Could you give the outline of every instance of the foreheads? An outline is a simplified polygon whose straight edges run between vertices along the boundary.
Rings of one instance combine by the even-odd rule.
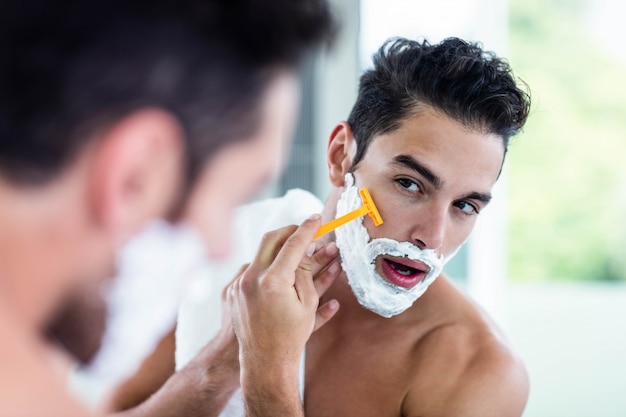
[[[441,112],[470,129],[478,132],[494,134],[502,138],[505,152],[510,138],[521,130],[528,116],[530,104],[529,94],[518,85],[507,62],[491,53],[483,50],[479,44],[469,43],[457,38],[449,38],[434,46],[425,41],[421,42],[400,38],[388,40],[373,57],[374,67],[363,74],[360,81],[359,94],[348,120],[357,143],[357,150],[353,164],[358,163],[363,157],[373,136],[395,130],[402,122],[424,108],[429,107]]]

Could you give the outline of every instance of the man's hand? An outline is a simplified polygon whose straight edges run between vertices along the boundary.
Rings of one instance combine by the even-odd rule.
[[[255,258],[248,268],[230,286],[227,293],[235,332],[239,342],[239,354],[241,366],[241,380],[249,415],[294,415],[286,412],[301,406],[297,393],[299,360],[305,345],[312,332],[328,321],[340,306],[335,299],[319,307],[319,298],[329,287],[340,271],[340,266],[336,260],[338,252],[336,246],[332,243],[315,251],[316,245],[311,241],[321,222],[320,216],[316,215],[305,221],[300,227],[289,226],[266,234]],[[284,397],[285,407],[275,403],[277,408],[267,408],[276,399],[279,403]],[[255,408],[262,402],[264,408]]]
[[[111,405],[113,410],[126,409],[114,417],[159,417],[180,416],[193,417],[197,416],[212,417],[220,414],[239,385],[240,379],[238,342],[232,327],[230,309],[226,300],[227,285],[223,290],[221,295],[222,313],[222,324],[219,333],[182,369],[174,374],[175,331],[170,332],[167,337],[169,343],[159,345],[157,350],[144,364],[137,375],[120,387]],[[130,405],[137,407],[128,410],[128,406],[120,407],[120,400],[124,401],[129,395],[132,401]],[[172,368],[167,374],[158,374],[155,382],[155,370],[163,367],[165,361],[165,368]],[[231,282],[239,278],[249,264],[242,266]],[[135,400],[134,395],[140,394],[139,400]],[[161,347],[169,350],[161,351]],[[141,390],[148,388],[146,392]]]

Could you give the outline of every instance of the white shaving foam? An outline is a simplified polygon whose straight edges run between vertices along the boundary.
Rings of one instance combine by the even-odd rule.
[[[336,242],[341,254],[342,266],[352,290],[358,301],[363,307],[384,317],[388,318],[401,313],[407,309],[426,291],[428,287],[440,274],[445,263],[452,255],[445,260],[434,251],[429,249],[423,250],[409,242],[400,242],[386,238],[371,239],[366,229],[363,225],[363,217],[343,225],[335,230]],[[429,271],[422,281],[415,286],[409,289],[394,285],[385,280],[376,270],[375,262],[378,257],[383,255],[397,257],[405,257],[412,260],[421,261],[429,267]],[[352,174],[348,173],[345,178],[346,188],[337,204],[337,218],[363,205],[354,181]]]

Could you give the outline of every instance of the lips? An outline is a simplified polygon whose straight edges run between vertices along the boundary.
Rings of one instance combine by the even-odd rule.
[[[411,289],[425,278],[430,269],[427,265],[422,262],[413,260],[406,258],[382,257],[377,260],[377,268],[385,280],[394,285],[407,289]]]

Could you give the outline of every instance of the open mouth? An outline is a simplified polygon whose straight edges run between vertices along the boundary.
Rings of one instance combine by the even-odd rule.
[[[385,257],[379,259],[377,263],[383,277],[390,283],[400,287],[409,289],[415,286],[425,278],[429,271],[429,267],[422,262],[404,258],[393,258]]]

